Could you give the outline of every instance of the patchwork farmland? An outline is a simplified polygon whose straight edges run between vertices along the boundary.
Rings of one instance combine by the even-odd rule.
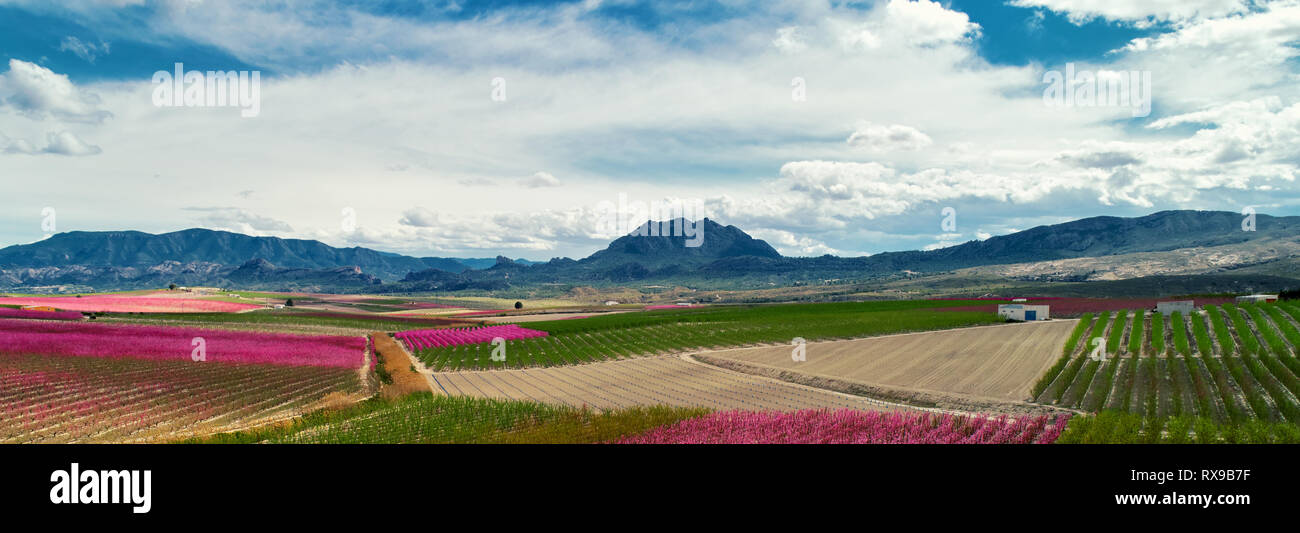
[[[103,297],[102,302],[149,304],[131,311],[71,311],[54,306],[70,298],[22,297],[38,309],[0,308],[0,443],[99,442],[767,442],[1055,442],[1104,442],[1198,434],[1217,441],[1291,442],[1289,430],[1300,417],[1300,368],[1293,353],[1300,342],[1300,310],[1294,304],[1212,305],[1188,317],[1151,315],[1140,300],[1070,300],[1082,317],[1010,325],[977,300],[929,300],[617,309],[556,308],[525,313],[459,308],[442,301],[270,293],[206,296],[160,295],[156,292]],[[257,303],[257,309],[151,312],[159,299]],[[792,357],[794,339],[804,339],[801,361]],[[441,312],[443,316],[403,316],[414,310]],[[1140,421],[1116,423],[1121,412]],[[800,428],[796,437],[779,428]]]

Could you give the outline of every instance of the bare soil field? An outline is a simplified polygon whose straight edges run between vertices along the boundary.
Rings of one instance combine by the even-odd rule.
[[[663,405],[711,408],[721,410],[790,410],[828,408],[832,409],[895,410],[905,407],[868,398],[783,382],[774,379],[734,372],[678,356],[658,356],[563,367],[510,370],[429,373],[435,381],[435,393],[453,395],[534,401],[580,408],[584,406],[601,410],[637,406]]]
[[[738,370],[758,373],[786,380],[844,390],[845,385],[863,385],[863,392],[906,401],[916,393],[931,397],[924,403],[934,403],[934,398],[947,395],[959,398],[991,400],[996,403],[1028,401],[1032,384],[1058,359],[1077,320],[1055,320],[1046,322],[999,325],[841,341],[810,343],[806,346],[806,361],[793,362],[791,346],[761,347],[724,350],[700,354],[700,359]]]
[[[401,344],[396,341],[385,332],[374,332],[371,336],[374,351],[381,359],[392,379],[392,383],[381,385],[380,390],[381,394],[389,398],[399,397],[413,392],[428,391],[430,386],[428,382],[415,365],[416,361]]]

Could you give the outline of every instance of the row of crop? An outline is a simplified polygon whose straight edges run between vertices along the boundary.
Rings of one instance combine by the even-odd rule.
[[[1206,417],[1183,416],[1161,417],[1144,417],[1136,414],[1117,411],[1105,411],[1100,414],[1074,417],[1056,442],[1064,444],[1293,444],[1300,443],[1300,427],[1293,423],[1252,420],[1236,423],[1225,423]]]
[[[176,327],[96,324],[69,322],[0,320],[0,353],[165,360],[189,360],[209,362],[270,364],[296,366],[322,366],[360,368],[364,359],[365,337],[257,333]]]
[[[360,391],[360,383],[354,370],[334,367],[286,367],[270,365],[232,365],[170,361],[76,357],[45,357],[37,355],[0,355],[0,442],[112,442],[141,439],[180,432],[213,430],[313,407],[324,395],[335,392],[349,394]]]
[[[1129,322],[1127,313],[1118,313],[1112,322],[1104,314],[1092,324],[1082,320],[1073,337],[1078,338],[1088,331],[1089,346],[1105,338],[1104,357],[1090,349],[1068,351],[1034,388],[1036,401],[1096,412],[1108,408],[1149,416],[1201,415],[1218,421],[1238,423],[1251,419],[1300,422],[1300,362],[1291,350],[1300,334],[1294,319],[1298,310],[1291,305],[1238,307],[1225,304],[1221,309],[1209,305],[1204,312],[1185,317],[1175,312],[1166,320],[1158,314],[1151,316],[1151,350],[1135,350],[1145,329],[1140,312]],[[1218,343],[1225,357],[1214,356],[1215,339]],[[1128,351],[1115,353],[1127,338]],[[1164,338],[1170,339],[1172,349],[1165,350]],[[1257,336],[1265,342],[1250,344]]]

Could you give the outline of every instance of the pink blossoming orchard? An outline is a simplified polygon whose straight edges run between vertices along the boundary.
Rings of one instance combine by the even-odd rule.
[[[241,428],[282,419],[312,410],[328,395],[358,396],[368,387],[360,370],[367,367],[367,338],[320,335],[296,335],[208,329],[0,319],[0,442],[124,442],[161,440]]]
[[[16,297],[0,298],[0,305],[15,306],[25,306],[34,305],[55,307],[62,310],[95,313],[102,312],[125,313],[137,313],[230,312],[237,312],[261,309],[263,306],[257,304],[188,298],[137,296],[107,296],[92,295],[79,297],[48,297],[26,298]]]
[[[524,328],[514,324],[508,325],[465,328],[416,330],[397,333],[395,337],[406,343],[413,351],[425,348],[455,346],[490,342],[494,339],[500,338],[508,341],[549,336],[547,332]]]

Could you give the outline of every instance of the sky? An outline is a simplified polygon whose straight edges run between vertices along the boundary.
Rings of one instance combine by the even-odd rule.
[[[610,206],[665,205],[736,226],[791,256],[859,256],[894,250],[931,249],[1091,216],[1139,216],[1171,208],[1300,215],[1300,0],[890,0],[870,1],[722,0],[426,1],[0,0],[0,246],[29,243],[62,231],[137,230],[156,233],[201,227],[425,256],[585,257],[620,234],[607,217],[634,219],[645,213]],[[160,93],[179,62],[183,73],[243,72],[247,105],[210,106]]]

